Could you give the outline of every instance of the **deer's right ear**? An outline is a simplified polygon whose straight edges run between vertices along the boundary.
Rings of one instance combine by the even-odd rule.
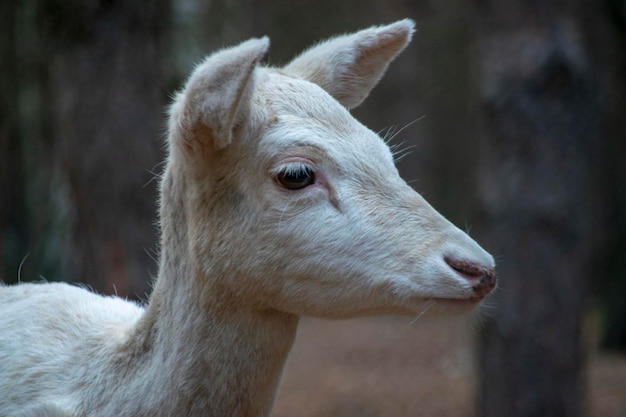
[[[170,110],[169,134],[172,145],[182,147],[184,152],[194,154],[200,152],[205,152],[209,149],[221,149],[231,144],[233,127],[247,110],[251,91],[254,85],[255,69],[269,49],[269,39],[265,37],[260,39],[251,39],[237,46],[219,51],[210,56],[196,68],[188,80],[182,92],[178,94]]]

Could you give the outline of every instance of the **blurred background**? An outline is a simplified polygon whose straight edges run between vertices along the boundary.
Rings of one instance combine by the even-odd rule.
[[[399,163],[400,173],[442,213],[482,243],[497,258],[500,287],[481,312],[470,318],[379,318],[329,322],[304,318],[276,403],[273,416],[626,416],[626,2],[622,0],[449,0],[343,0],[203,1],[1,0],[0,15],[0,281],[60,280],[86,283],[98,292],[146,300],[156,268],[157,239],[155,199],[164,154],[165,112],[170,98],[196,63],[213,50],[264,34],[273,40],[267,63],[280,66],[310,44],[332,35],[409,17],[418,23],[414,41],[391,66],[386,77],[354,115],[376,132],[395,135],[392,142],[409,151]]]

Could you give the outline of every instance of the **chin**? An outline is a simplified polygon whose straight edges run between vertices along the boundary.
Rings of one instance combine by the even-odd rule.
[[[452,298],[430,298],[422,301],[420,307],[416,309],[412,309],[412,314],[417,314],[421,316],[430,317],[445,315],[458,315],[470,313],[479,309],[479,307],[482,303],[483,299],[475,298],[460,299]]]

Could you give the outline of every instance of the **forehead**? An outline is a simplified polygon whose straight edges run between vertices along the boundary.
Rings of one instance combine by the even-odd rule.
[[[349,111],[340,104],[320,87],[307,81],[293,78],[274,70],[268,70],[259,80],[258,91],[263,95],[271,113],[272,121],[266,133],[266,139],[275,145],[283,147],[305,145],[317,147],[332,157],[345,159],[364,158],[394,163],[388,147],[380,137],[353,118]]]

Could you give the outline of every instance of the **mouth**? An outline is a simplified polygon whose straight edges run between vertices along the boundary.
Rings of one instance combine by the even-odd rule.
[[[480,303],[486,297],[477,295],[467,298],[433,298],[432,300],[438,303],[465,305],[475,305]]]
[[[479,305],[486,297],[486,295],[479,295],[475,294],[467,298],[431,298],[430,301],[432,301],[434,305],[444,310],[461,313],[469,311],[473,309]]]

